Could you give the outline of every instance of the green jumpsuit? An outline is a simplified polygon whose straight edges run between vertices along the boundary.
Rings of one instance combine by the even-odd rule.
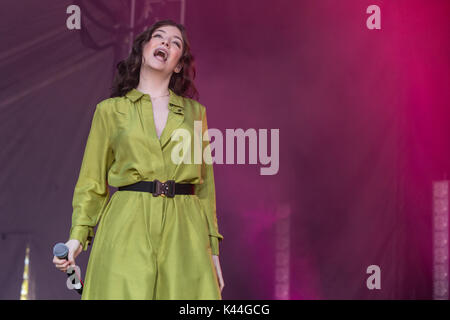
[[[84,278],[84,287],[81,299],[180,299],[222,299],[212,255],[219,255],[219,243],[224,237],[219,233],[216,213],[215,186],[205,107],[195,100],[177,95],[170,89],[169,112],[166,124],[159,140],[156,132],[150,96],[132,88],[125,96],[106,99],[97,104],[93,117],[78,178],[73,195],[72,225],[70,229],[70,239],[79,239],[85,252],[92,241],[92,248]],[[123,190],[117,191],[110,197],[108,185],[117,187],[156,179],[163,181],[171,179],[178,183],[195,183],[195,195],[177,195],[173,198],[153,195],[148,192]],[[181,143],[190,140],[182,138],[175,139],[175,132],[189,132],[192,140],[189,148],[182,152]],[[194,134],[198,130],[197,151],[201,148],[201,161],[195,161]],[[186,163],[173,160],[172,153],[185,157]],[[94,239],[94,227],[98,224]]]

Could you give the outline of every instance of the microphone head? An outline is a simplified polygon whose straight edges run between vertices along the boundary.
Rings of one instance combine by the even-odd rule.
[[[58,243],[54,246],[53,251],[53,253],[55,257],[62,258],[67,257],[69,250],[67,246],[63,243]]]

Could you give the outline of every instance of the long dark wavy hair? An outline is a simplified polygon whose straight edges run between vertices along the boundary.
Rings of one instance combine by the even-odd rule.
[[[181,32],[183,40],[183,52],[179,61],[182,65],[182,70],[178,73],[173,72],[169,84],[169,88],[174,91],[178,95],[194,99],[198,99],[199,94],[194,84],[195,74],[196,76],[194,57],[190,50],[190,44],[187,35],[186,30],[183,25],[175,22],[172,20],[168,19],[157,21],[151,26],[136,37],[133,43],[131,52],[127,58],[118,62],[116,72],[111,89],[111,93],[110,97],[124,96],[130,90],[137,87],[139,83],[140,72],[142,59],[143,47],[151,38],[155,30],[160,27],[169,25],[177,27]]]

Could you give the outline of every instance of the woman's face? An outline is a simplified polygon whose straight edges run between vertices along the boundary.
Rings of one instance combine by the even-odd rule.
[[[182,55],[184,43],[183,42],[180,30],[174,26],[163,26],[156,29],[153,33],[149,41],[144,45],[143,52],[143,61],[142,63],[151,68],[157,70],[162,71],[169,74],[173,72],[179,72],[182,66],[178,63]]]

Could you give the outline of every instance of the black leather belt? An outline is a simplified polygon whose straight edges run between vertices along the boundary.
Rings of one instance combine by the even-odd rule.
[[[152,181],[142,181],[129,185],[119,187],[118,191],[126,190],[135,191],[151,192],[153,196],[157,196],[161,195],[163,197],[173,197],[177,194],[195,194],[195,184],[185,184],[177,183],[173,180],[168,180],[165,182],[160,182],[161,181],[157,180]]]

